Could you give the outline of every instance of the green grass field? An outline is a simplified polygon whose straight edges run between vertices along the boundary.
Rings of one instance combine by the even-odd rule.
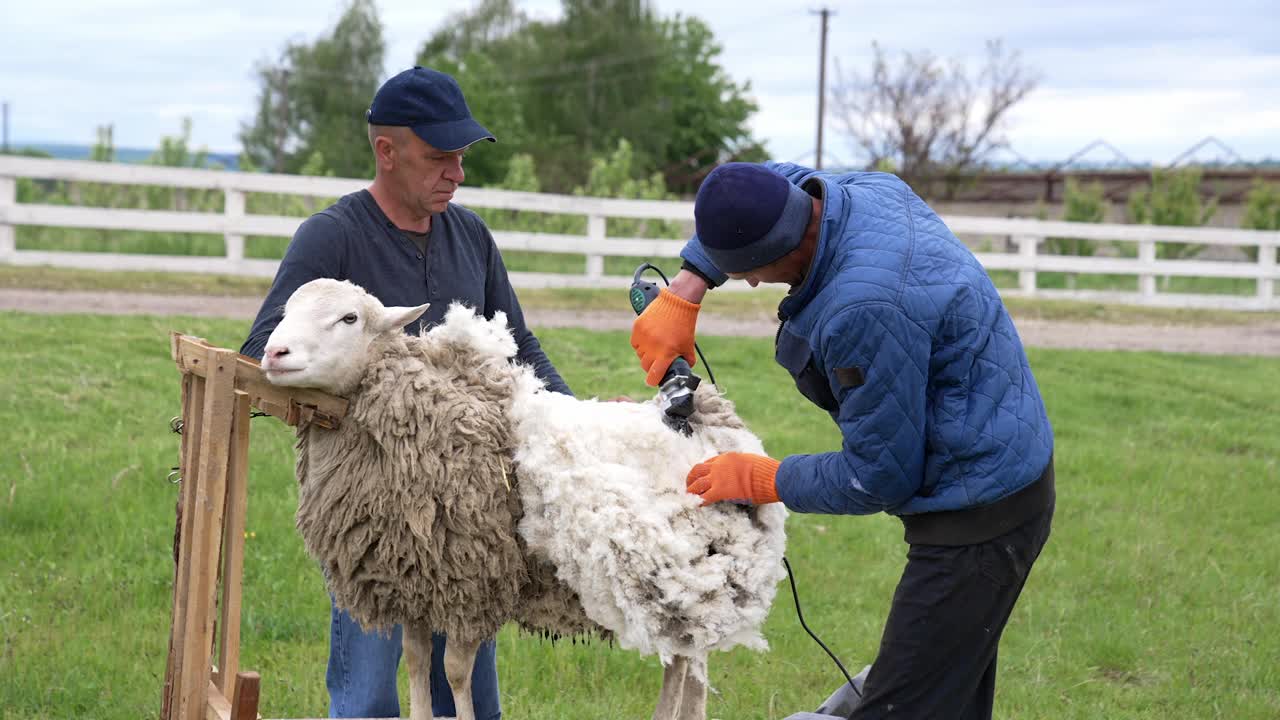
[[[1280,440],[1274,424],[1280,401],[1280,359],[1034,350],[1031,359],[1055,424],[1059,500],[1054,532],[1003,638],[996,715],[1002,718],[1280,718],[1280,482]],[[0,718],[153,718],[159,711],[171,603],[173,516],[177,487],[165,481],[180,445],[167,424],[178,411],[179,376],[168,357],[167,332],[178,329],[235,348],[248,326],[243,322],[141,317],[39,316],[0,312],[0,427],[5,428],[0,463]],[[244,667],[263,673],[261,713],[266,717],[315,717],[325,714],[328,603],[318,571],[304,555],[293,527],[296,493],[288,428],[265,417],[254,422],[251,468],[243,633]],[[891,518],[791,516],[788,545],[808,621],[853,671],[870,661],[905,554],[900,525]],[[504,708],[510,718],[648,718],[659,682],[658,662],[603,645],[549,644],[506,629],[498,640]],[[770,719],[814,708],[843,678],[800,628],[784,584],[766,627],[771,652],[737,651],[712,658],[709,718]],[[827,417],[804,402],[772,361],[768,340],[706,338],[702,344],[720,381],[773,455],[832,450],[838,437]],[[548,352],[580,395],[647,395],[625,334],[561,330],[540,333]]]

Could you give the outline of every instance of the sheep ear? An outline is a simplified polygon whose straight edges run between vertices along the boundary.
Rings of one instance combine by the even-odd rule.
[[[378,332],[384,332],[395,329],[403,328],[423,315],[429,307],[429,303],[414,307],[393,306],[384,308],[382,313],[375,323],[375,327]]]

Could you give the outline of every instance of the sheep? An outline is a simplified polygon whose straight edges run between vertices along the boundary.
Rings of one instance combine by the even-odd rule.
[[[706,653],[738,646],[765,649],[760,629],[782,574],[785,510],[779,505],[750,508],[723,504],[702,508],[682,483],[692,465],[720,452],[764,450],[713,387],[698,390],[691,438],[664,427],[657,404],[586,401],[549,392],[529,368],[512,362],[517,349],[502,312],[487,320],[461,305],[451,305],[443,323],[415,338],[400,332],[427,308],[387,307],[351,282],[321,279],[302,286],[286,303],[283,319],[268,341],[262,365],[266,379],[277,385],[311,387],[351,398],[350,411],[337,430],[300,427],[298,448],[299,508],[296,522],[309,554],[320,563],[335,601],[369,630],[402,623],[410,672],[410,717],[429,718],[430,631],[448,633],[445,670],[461,720],[473,720],[469,682],[476,647],[510,619],[530,630],[556,635],[597,633],[646,654],[657,654],[666,668],[655,720],[705,718]]]

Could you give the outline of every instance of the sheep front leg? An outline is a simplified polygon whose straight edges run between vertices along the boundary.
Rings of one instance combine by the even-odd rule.
[[[707,688],[706,684],[698,679],[698,672],[694,669],[700,667],[702,673],[705,677],[706,669],[706,661],[705,656],[701,658],[689,658],[683,684],[683,691],[677,720],[706,720],[706,704]]]
[[[444,657],[445,673],[452,692],[458,720],[475,720],[472,694],[471,681],[476,654],[482,641],[461,642],[450,636],[446,641]]]
[[[665,667],[658,702],[653,715],[653,720],[678,720],[687,670],[687,658],[678,655],[673,658],[671,663]]]
[[[430,629],[419,625],[404,625],[403,642],[408,668],[408,674],[410,689],[410,720],[432,720],[433,716],[430,676],[432,657],[432,634]]]

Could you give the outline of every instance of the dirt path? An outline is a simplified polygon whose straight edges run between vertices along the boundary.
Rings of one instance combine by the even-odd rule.
[[[1035,347],[1119,350],[1145,350],[1212,354],[1280,356],[1280,322],[1211,326],[1132,324],[1119,325],[1082,322],[1014,318],[1025,344]],[[140,293],[76,292],[0,288],[0,309],[37,313],[145,314],[252,319],[261,301],[255,298],[157,295]],[[629,330],[634,317],[628,312],[547,310],[532,309],[525,311],[529,323],[536,327],[577,327],[595,330]],[[700,334],[757,337],[772,337],[777,323],[768,318],[750,319],[705,314],[698,319]]]

